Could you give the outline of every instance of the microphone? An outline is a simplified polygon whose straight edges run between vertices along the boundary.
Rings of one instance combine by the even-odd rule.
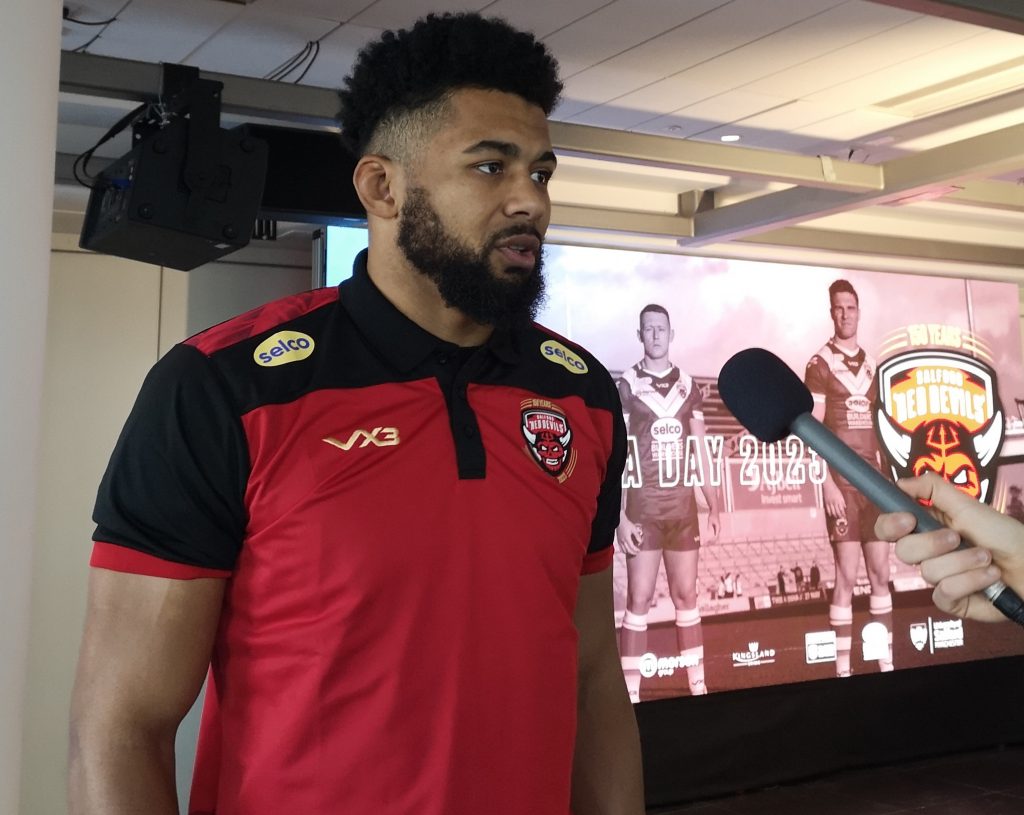
[[[813,398],[801,379],[775,354],[760,348],[748,348],[732,356],[720,371],[718,387],[724,403],[745,428],[762,442],[777,442],[792,434],[801,439],[852,485],[884,512],[911,512],[918,521],[914,531],[933,531],[944,527],[925,508],[884,477],[812,415]],[[1024,625],[1024,601],[1000,580],[985,589],[984,593],[1000,612],[1018,624]],[[970,548],[968,544],[962,540],[958,548]]]

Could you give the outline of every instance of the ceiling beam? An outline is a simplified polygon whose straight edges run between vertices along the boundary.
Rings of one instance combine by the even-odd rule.
[[[336,126],[340,107],[340,98],[335,90],[204,71],[200,71],[201,78],[223,83],[221,112],[245,116],[266,117],[294,123],[327,127]],[[61,55],[60,76],[60,90],[67,93],[139,101],[156,101],[161,90],[162,66],[158,64],[64,51]]]
[[[996,175],[1024,167],[1024,123],[888,161],[880,166],[884,179],[884,188],[877,192],[855,193],[797,187],[696,214],[694,218],[694,238],[686,240],[687,245],[698,246],[741,238],[764,231],[790,226],[805,221],[869,206],[895,201],[963,180]]]
[[[745,238],[740,242],[771,246],[830,251],[841,253],[958,262],[976,265],[1013,267],[1018,269],[1024,267],[1024,249],[925,239],[915,239],[892,236],[799,227],[790,227]]]
[[[964,205],[1024,213],[1024,183],[1019,182],[977,180],[964,183],[962,189],[950,193],[942,197],[942,201]]]
[[[1024,249],[975,244],[800,227],[789,227],[742,238],[738,242],[754,245],[811,250],[870,256],[947,261],[990,267],[1024,268]],[[556,204],[552,211],[551,226],[649,236],[657,238],[674,238],[681,247],[692,248],[685,236],[692,227],[692,221],[686,217],[633,211]]]
[[[883,182],[879,167],[824,157],[813,157],[600,128],[561,122],[550,122],[552,142],[559,151],[568,154],[609,157],[624,162],[772,180],[818,188],[858,191],[880,190]],[[336,126],[341,105],[338,93],[333,90],[202,71],[200,77],[224,84],[220,106],[224,113],[274,119],[323,127]],[[161,88],[161,65],[71,52],[61,53],[60,90],[67,93],[141,101],[156,100]]]
[[[687,238],[693,235],[693,223],[691,219],[680,215],[672,215],[617,209],[589,207],[554,203],[552,207],[551,225],[587,229],[597,229],[616,232],[674,238]]]
[[[824,157],[811,157],[765,150],[623,131],[563,122],[551,121],[550,126],[552,141],[557,148],[572,155],[613,157],[622,161],[678,169],[684,169],[751,178],[766,179],[812,187],[856,191],[882,189],[882,177],[879,167]]]

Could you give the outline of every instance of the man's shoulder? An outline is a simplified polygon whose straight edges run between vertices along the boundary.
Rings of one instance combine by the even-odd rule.
[[[183,344],[194,347],[205,355],[210,356],[275,329],[287,330],[292,323],[321,308],[335,304],[339,296],[337,287],[328,287],[292,294],[259,306],[206,329],[186,339]],[[301,338],[291,338],[294,343],[302,343]],[[288,339],[284,338],[287,346]]]
[[[524,359],[528,364],[534,359],[556,363],[574,375],[591,374],[604,377],[610,380],[611,376],[605,367],[587,348],[541,324],[533,322],[521,330],[519,338]]]
[[[807,364],[807,368],[822,366],[830,368],[835,355],[834,349],[826,342],[811,356]]]

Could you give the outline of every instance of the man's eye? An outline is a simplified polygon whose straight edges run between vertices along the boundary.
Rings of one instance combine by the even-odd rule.
[[[535,170],[531,175],[534,181],[546,187],[552,177],[553,173],[551,170],[542,169],[540,170]]]
[[[500,162],[496,161],[491,161],[476,165],[476,169],[485,174],[495,175],[502,171],[502,166]]]

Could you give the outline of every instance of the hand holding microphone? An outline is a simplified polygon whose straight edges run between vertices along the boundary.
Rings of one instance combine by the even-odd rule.
[[[910,513],[916,523],[912,528],[908,517],[895,522],[887,515],[885,530],[900,535],[915,531],[929,534],[933,537],[915,536],[916,540],[903,544],[903,549],[927,559],[935,556],[934,545],[944,525],[916,501],[885,478],[829,430],[812,416],[813,399],[802,381],[780,358],[765,349],[749,348],[736,354],[725,363],[719,377],[719,391],[725,404],[741,423],[758,439],[765,442],[779,441],[792,434],[804,441],[853,486],[886,513]],[[1001,581],[997,580],[982,590],[1003,615],[1024,626],[1024,601]],[[939,567],[929,566],[929,572],[943,580],[953,575],[945,570],[956,567],[945,560]],[[963,589],[966,584],[961,580],[954,583],[951,594],[941,594],[943,602],[954,601],[953,593]],[[957,550],[970,549],[967,543],[959,541]],[[948,498],[942,489],[942,501]],[[973,503],[967,496],[963,495],[964,500]],[[948,583],[943,591],[951,590]]]
[[[904,562],[920,565],[922,576],[934,586],[933,599],[937,607],[956,616],[990,622],[1002,620],[1004,616],[980,596],[993,581],[1000,579],[1019,593],[1024,591],[1024,526],[1012,518],[974,500],[941,478],[931,474],[899,482],[899,486],[912,497],[931,501],[933,511],[937,512],[945,528],[935,531],[914,533],[916,519],[904,513],[881,515],[875,529],[883,540],[896,541],[896,554]],[[960,537],[966,537],[978,548],[962,546]]]

